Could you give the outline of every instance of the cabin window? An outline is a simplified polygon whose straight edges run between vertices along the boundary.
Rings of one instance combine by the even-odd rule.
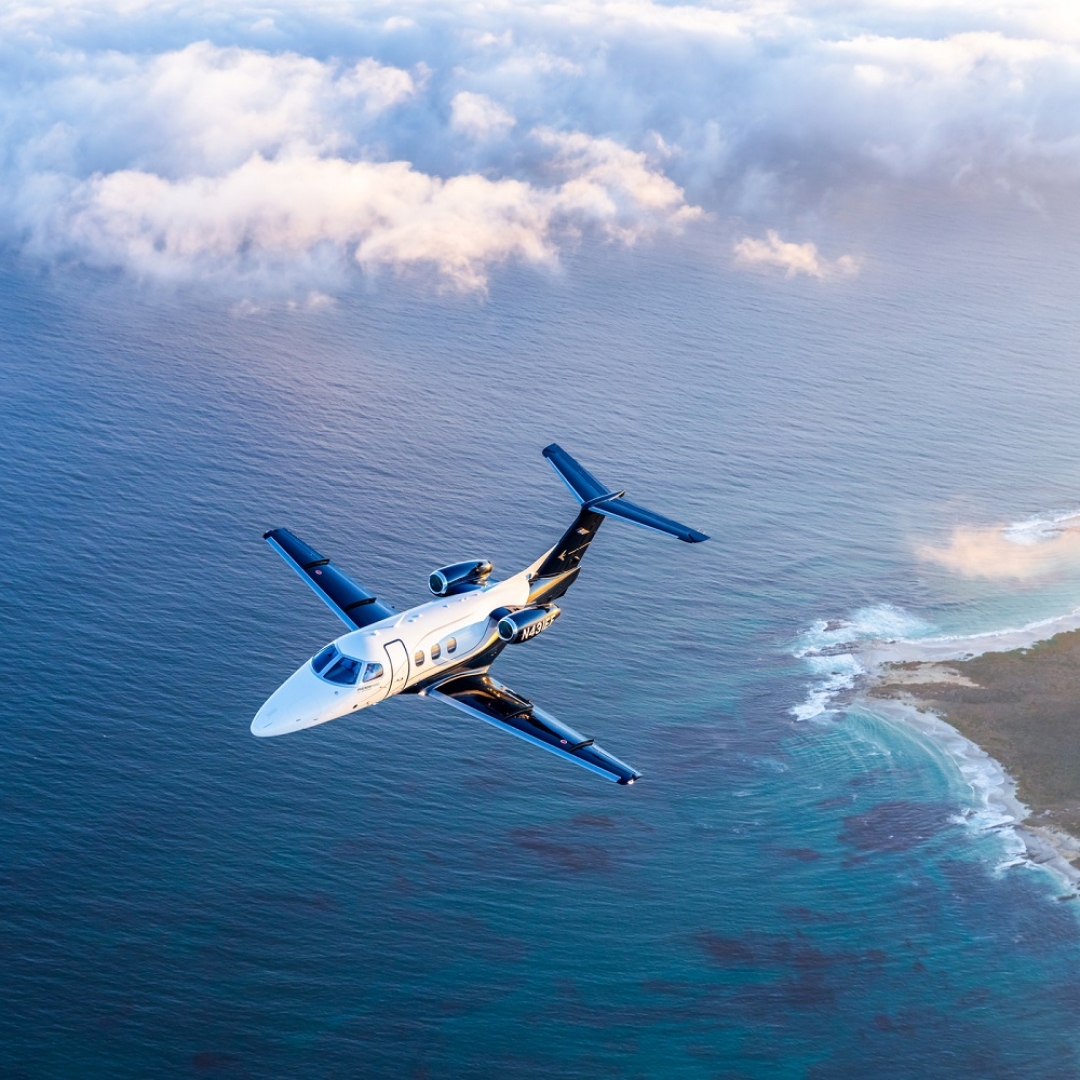
[[[415,666],[419,667],[423,666],[425,659],[425,655],[422,649],[415,653],[414,658]]]
[[[445,642],[446,651],[449,656],[456,652],[457,646],[456,638],[452,637]]]
[[[368,682],[381,677],[383,673],[383,666],[378,663],[369,663],[365,671],[363,678],[363,682]]]
[[[330,682],[341,685],[355,685],[359,678],[362,662],[345,656],[340,656],[334,663],[321,673],[321,677]]]
[[[432,662],[436,661],[440,658],[441,654],[441,650],[440,645],[436,644],[431,647],[430,651]]]
[[[333,659],[340,655],[335,645],[331,644],[326,647],[315,656],[312,661],[312,668],[317,674],[321,674]]]

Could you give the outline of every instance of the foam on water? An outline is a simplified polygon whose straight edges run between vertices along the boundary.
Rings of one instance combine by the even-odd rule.
[[[970,789],[974,797],[971,808],[958,819],[978,831],[999,830],[1005,836],[1008,855],[1012,859],[1024,850],[1024,845],[1011,827],[1028,816],[1028,810],[1017,797],[1015,782],[994,758],[935,714],[923,711],[903,702],[876,700],[872,703],[861,701],[860,706],[873,714],[899,721],[923,735],[948,756],[956,766],[963,781]]]
[[[874,671],[889,663],[923,662],[967,659],[988,652],[999,652],[1025,648],[1063,632],[1080,629],[1080,607],[1064,614],[1032,621],[1024,625],[974,633],[930,636],[922,638],[868,639],[858,654],[867,671]]]
[[[803,661],[814,677],[804,701],[790,710],[797,720],[803,721],[834,712],[832,705],[841,692],[854,689],[859,676],[866,674],[867,670],[859,654],[861,645],[870,642],[898,639],[910,639],[922,633],[932,633],[932,625],[895,605],[885,604],[858,609],[848,620],[818,620],[796,640],[794,655]]]
[[[1032,545],[1052,539],[1068,529],[1080,527],[1080,510],[1074,510],[1055,512],[1034,516],[1006,526],[1002,533],[1004,538],[1014,543],[1025,545]]]

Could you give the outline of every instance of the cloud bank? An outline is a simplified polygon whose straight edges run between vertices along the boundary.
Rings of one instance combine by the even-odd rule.
[[[1073,513],[1050,519],[1037,519],[1017,525],[955,527],[947,543],[940,545],[920,545],[916,554],[923,560],[933,562],[965,577],[1024,580],[1052,577],[1066,573],[1080,565],[1080,515]]]
[[[493,267],[512,260],[551,267],[568,244],[630,243],[695,226],[706,214],[743,223],[731,257],[741,265],[836,282],[858,269],[851,256],[826,257],[830,210],[850,192],[920,185],[942,191],[995,190],[1038,206],[1046,189],[1074,183],[1080,174],[1080,134],[1073,119],[1080,96],[1080,17],[1049,1],[990,11],[980,4],[898,0],[861,6],[823,0],[750,0],[724,8],[634,0],[582,0],[578,3],[408,2],[354,9],[330,3],[262,8],[183,7],[139,0],[83,5],[14,4],[0,12],[0,236],[46,258],[72,258],[156,278],[275,276],[308,268],[422,270],[459,289],[484,288]]]
[[[556,232],[585,224],[629,244],[652,228],[677,228],[701,214],[685,203],[680,188],[648,167],[645,157],[608,140],[541,130],[531,133],[538,144],[549,151],[548,168],[561,181],[540,189],[518,179],[491,179],[473,172],[443,179],[416,170],[407,162],[352,161],[299,146],[270,159],[255,151],[245,162],[218,175],[196,175],[173,180],[140,169],[97,174],[71,188],[48,224],[48,234],[98,260],[132,267],[141,274],[168,277],[198,269],[205,273],[237,271],[246,257],[283,264],[324,247],[347,253],[363,268],[431,266],[446,280],[466,289],[485,287],[487,267],[515,258],[532,263],[552,263],[556,256]]]

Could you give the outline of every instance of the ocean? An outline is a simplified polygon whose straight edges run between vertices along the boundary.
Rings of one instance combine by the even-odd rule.
[[[918,554],[962,526],[1039,520],[1080,508],[1080,367],[1077,363],[1075,228],[1061,218],[1009,207],[922,203],[913,195],[901,216],[848,213],[846,247],[865,254],[859,275],[836,282],[734,269],[722,224],[630,249],[585,243],[554,271],[501,268],[484,296],[448,292],[421,278],[355,277],[329,303],[246,295],[242,287],[150,285],[97,269],[46,266],[10,250],[0,253],[0,670],[0,1073],[9,1078],[265,1077],[598,1078],[1036,1078],[1080,1072],[1080,904],[1052,873],[1017,861],[1007,832],[988,824],[970,777],[933,738],[838,700],[844,660],[811,662],[806,646],[842,622],[863,638],[985,632],[1064,614],[1080,605],[1080,565],[1028,580],[965,577]],[[260,539],[267,527],[288,526],[397,608],[423,601],[432,568],[474,556],[512,573],[553,543],[575,510],[539,449],[554,440],[635,500],[712,535],[695,548],[610,522],[601,532],[553,630],[501,657],[495,675],[643,772],[642,783],[621,789],[433,703],[408,697],[289,738],[255,741],[247,728],[262,700],[341,628]]]

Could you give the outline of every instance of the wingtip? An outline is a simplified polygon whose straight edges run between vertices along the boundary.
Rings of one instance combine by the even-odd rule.
[[[701,543],[711,538],[707,535],[702,533],[688,528],[687,534],[683,539],[688,543]]]

